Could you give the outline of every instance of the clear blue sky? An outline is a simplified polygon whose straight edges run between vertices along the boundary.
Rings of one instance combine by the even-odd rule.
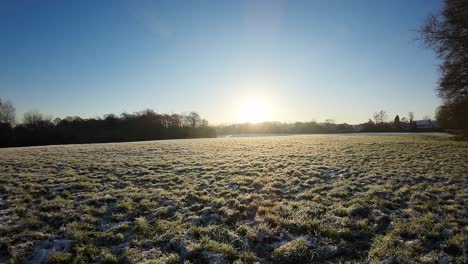
[[[19,116],[27,110],[36,109],[56,117],[74,116],[93,117],[109,113],[133,112],[148,108],[163,112],[183,112],[195,110],[212,123],[236,122],[243,98],[254,94],[273,109],[272,119],[279,121],[299,121],[333,119],[337,122],[359,123],[367,121],[376,110],[385,109],[392,118],[396,114],[405,115],[412,110],[419,118],[427,114],[432,115],[440,102],[435,93],[438,77],[437,60],[433,52],[425,49],[417,39],[417,31],[428,14],[441,10],[442,0],[397,0],[387,1],[365,0],[350,1],[346,0],[236,1],[227,0],[199,1],[138,1],[122,0],[96,1],[0,0],[0,98],[9,99],[16,105]]]

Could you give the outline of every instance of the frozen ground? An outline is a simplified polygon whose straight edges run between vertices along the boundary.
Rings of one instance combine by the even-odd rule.
[[[348,133],[326,134],[307,134],[307,136],[320,136],[318,137],[325,136],[433,136],[450,137],[453,135],[443,132],[417,132],[419,133],[411,132],[378,132],[380,133],[374,132],[376,133]],[[264,137],[287,136],[304,136],[306,135],[288,134],[228,134],[224,135],[219,135],[218,138],[227,138],[248,137]]]
[[[325,135],[272,137],[206,139],[0,149],[0,262],[99,263],[281,263],[367,262],[380,263],[462,263],[466,262],[468,239],[467,233],[468,211],[468,143],[452,141],[448,138],[420,135]]]

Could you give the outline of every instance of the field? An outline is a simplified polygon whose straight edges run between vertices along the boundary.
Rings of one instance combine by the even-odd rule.
[[[466,263],[468,242],[468,142],[457,142],[444,137],[416,136],[315,136],[236,138],[180,140],[111,144],[77,145],[0,149],[0,262],[95,263],[302,263],[346,262],[397,263]]]

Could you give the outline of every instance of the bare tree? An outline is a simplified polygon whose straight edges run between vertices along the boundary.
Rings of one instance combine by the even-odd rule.
[[[376,124],[381,124],[385,122],[386,122],[386,121],[388,117],[386,111],[382,110],[378,111],[380,112],[373,113],[375,114],[373,116]]]
[[[413,112],[409,112],[408,114],[408,118],[411,124],[414,120],[414,113]]]
[[[379,123],[379,116],[378,112],[375,112],[373,115],[373,119],[374,119],[376,124]]]
[[[24,122],[25,125],[32,126],[38,126],[46,123],[50,123],[52,118],[49,116],[47,116],[37,111],[29,111],[25,113],[23,118]]]
[[[205,128],[208,127],[208,121],[206,119],[202,119],[200,123],[199,127]]]
[[[173,127],[177,127],[177,128],[181,126],[181,119],[182,119],[181,115],[177,114],[171,114],[170,122],[170,126]]]
[[[195,128],[199,126],[201,122],[201,118],[199,114],[195,112],[190,112],[186,117],[186,125],[190,127]]]
[[[0,123],[8,123],[12,125],[15,123],[16,112],[15,108],[11,102],[7,100],[8,101],[3,102],[0,98]]]
[[[387,122],[386,121],[388,118],[388,116],[386,112],[387,111],[381,110],[379,113],[381,119],[381,123]]]
[[[441,67],[442,77],[439,84],[439,92],[442,98],[446,100],[452,100],[456,97],[461,97],[468,96],[468,59],[467,55],[468,51],[468,47],[467,43],[468,39],[468,2],[465,0],[445,0],[444,8],[440,14],[435,15],[431,15],[427,18],[426,22],[420,30],[424,42],[428,48],[434,49],[443,61]]]
[[[468,14],[468,0],[445,0],[443,9],[440,14],[430,15],[421,29],[420,33],[427,47],[434,50],[442,61],[440,68],[441,75],[438,89],[439,95],[443,100],[443,106],[438,109],[444,113],[437,114],[438,120],[444,127],[459,128],[468,128]],[[438,118],[446,118],[446,120],[442,120]]]

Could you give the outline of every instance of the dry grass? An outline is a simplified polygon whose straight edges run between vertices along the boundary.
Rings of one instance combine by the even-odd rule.
[[[131,143],[37,147],[0,150],[0,262],[20,263],[29,260],[57,263],[90,263],[180,263],[186,261],[196,263],[236,263],[361,262],[399,261],[432,263],[441,260],[464,263],[467,253],[468,143],[452,141],[447,138],[407,136],[301,136],[258,138],[202,139]]]

